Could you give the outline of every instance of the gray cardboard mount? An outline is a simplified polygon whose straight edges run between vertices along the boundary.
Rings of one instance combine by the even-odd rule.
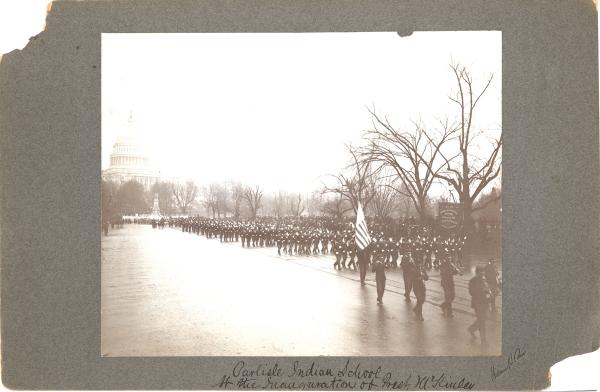
[[[321,368],[342,369],[348,358],[334,357],[303,358],[245,357],[101,358],[100,351],[100,247],[101,33],[111,33],[397,31],[407,35],[413,31],[502,30],[504,166],[503,171],[503,355],[499,357],[352,357],[349,364],[365,369],[381,367],[381,375],[389,372],[394,380],[408,380],[406,389],[539,389],[549,385],[549,366],[566,357],[599,348],[599,180],[597,12],[592,1],[321,1],[61,1],[53,3],[44,32],[32,38],[25,49],[4,55],[0,68],[2,381],[8,387],[18,389],[215,389],[241,358],[249,368],[262,364],[289,369],[295,359],[307,367],[313,360]],[[324,379],[312,378],[286,378],[287,388],[328,389],[328,384],[310,384]],[[503,368],[512,359],[510,370],[493,380],[490,367]],[[383,389],[381,377],[376,380],[375,389]],[[527,353],[516,360],[518,350]]]

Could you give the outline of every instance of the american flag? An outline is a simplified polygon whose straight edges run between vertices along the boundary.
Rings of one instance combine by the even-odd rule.
[[[371,242],[371,240],[362,207],[359,202],[357,210],[357,215],[355,233],[355,238],[357,246],[360,250],[364,250]]]

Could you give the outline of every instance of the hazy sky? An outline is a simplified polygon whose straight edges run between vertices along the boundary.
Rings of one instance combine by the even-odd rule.
[[[121,132],[141,133],[151,146],[154,165],[166,176],[192,178],[201,183],[234,179],[249,184],[260,184],[268,190],[304,191],[318,188],[321,175],[338,172],[348,162],[343,143],[357,141],[364,129],[371,127],[371,120],[366,108],[373,106],[395,126],[406,126],[412,118],[434,123],[436,117],[456,116],[456,110],[447,97],[456,87],[449,65],[453,61],[468,66],[479,84],[492,72],[495,79],[481,106],[477,121],[479,127],[501,129],[501,32],[426,32],[400,38],[396,33],[369,33],[109,34],[102,34],[102,169],[108,167],[112,145]],[[127,127],[130,112],[133,118],[132,127]]]

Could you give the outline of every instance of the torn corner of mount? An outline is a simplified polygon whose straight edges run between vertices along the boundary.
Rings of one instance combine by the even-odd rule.
[[[18,28],[11,26],[11,37],[9,41],[3,46],[0,54],[8,54],[14,51],[21,51],[25,49],[30,42],[34,40],[45,31],[47,24],[46,22],[55,0],[44,0],[38,2],[40,3],[44,2],[44,5],[40,4],[40,9],[43,5],[45,8],[45,12],[43,18],[39,23],[34,21],[41,19],[41,15],[36,12],[26,12],[24,17],[23,14],[24,9],[14,15],[17,19],[21,18],[21,23],[15,23],[14,26],[22,26]],[[30,4],[27,11],[31,11],[32,7]],[[30,20],[26,21],[27,17],[30,17]]]

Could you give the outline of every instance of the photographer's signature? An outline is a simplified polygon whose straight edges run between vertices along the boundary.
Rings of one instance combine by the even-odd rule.
[[[526,354],[526,350],[518,346],[508,357],[506,361],[506,365],[501,368],[496,368],[493,364],[490,369],[491,373],[491,379],[494,380],[512,368],[514,364],[521,360]]]

